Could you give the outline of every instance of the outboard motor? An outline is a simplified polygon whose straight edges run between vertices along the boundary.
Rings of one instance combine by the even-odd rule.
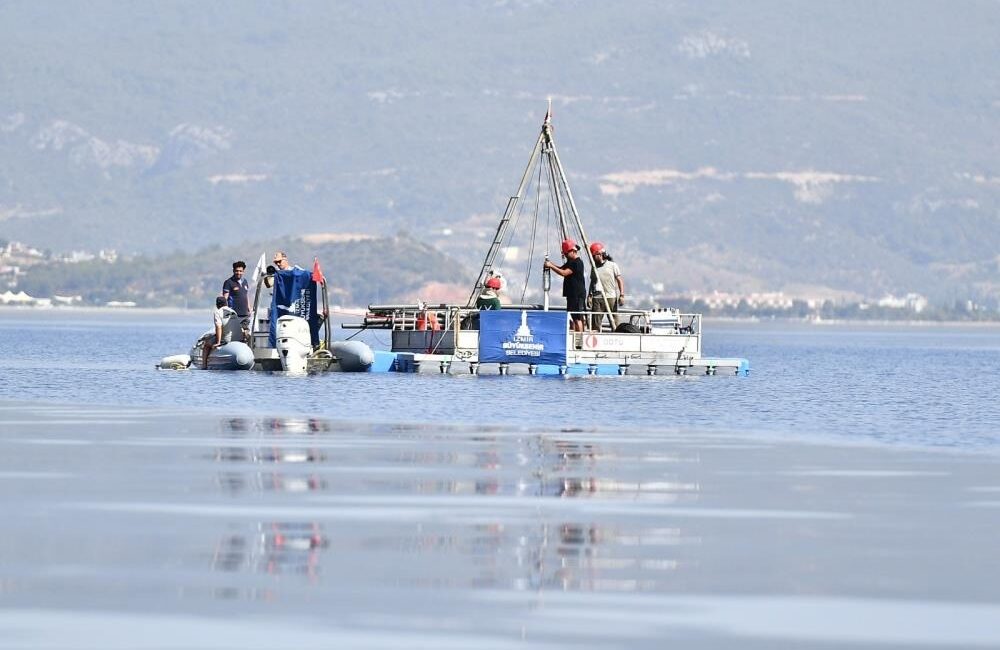
[[[312,352],[311,335],[308,321],[298,316],[286,315],[278,318],[276,326],[276,344],[283,370],[290,373],[299,374],[305,374],[307,370],[307,361]]]

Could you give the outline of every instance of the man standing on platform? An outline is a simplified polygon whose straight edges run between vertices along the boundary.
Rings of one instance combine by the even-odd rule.
[[[601,242],[593,242],[590,247],[595,266],[591,272],[590,293],[593,331],[601,332],[602,322],[606,315],[610,318],[612,331],[616,329],[619,323],[617,313],[624,300],[624,283],[619,266],[614,262]]]
[[[577,332],[583,332],[586,307],[586,285],[584,264],[578,253],[580,247],[571,239],[566,239],[562,242],[561,250],[566,262],[560,267],[547,259],[543,267],[551,270],[564,278],[563,283],[563,294],[567,302],[567,309],[572,319],[572,329]]]
[[[246,267],[245,262],[241,260],[233,263],[233,275],[223,283],[222,296],[226,301],[227,306],[234,310],[241,322],[248,328],[250,315],[249,296],[249,290],[248,283],[244,276]]]
[[[277,270],[287,270],[292,268],[288,259],[287,254],[283,251],[278,251],[274,254],[273,263]]]

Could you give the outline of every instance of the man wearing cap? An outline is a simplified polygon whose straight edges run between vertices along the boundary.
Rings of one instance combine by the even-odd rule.
[[[563,295],[567,302],[567,311],[571,314],[573,331],[584,332],[584,313],[586,309],[586,285],[584,264],[578,253],[580,247],[571,239],[564,239],[561,246],[562,255],[567,259],[561,267],[548,260],[544,261],[544,268],[551,270],[563,277]]]

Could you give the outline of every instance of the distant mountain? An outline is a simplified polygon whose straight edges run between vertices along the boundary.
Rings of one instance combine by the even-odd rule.
[[[682,290],[774,291],[823,296],[919,292],[937,300],[1000,300],[1000,3],[985,0],[954,3],[907,0],[867,3],[580,1],[293,3],[35,3],[24,0],[0,3],[0,236],[55,250],[114,248],[127,252],[161,253],[316,232],[344,232],[391,236],[402,228],[473,269],[482,255],[509,194],[514,192],[550,95],[554,102],[557,141],[590,236],[606,242],[632,280]]]

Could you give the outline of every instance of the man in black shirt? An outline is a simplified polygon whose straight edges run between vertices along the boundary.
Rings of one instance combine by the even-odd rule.
[[[585,271],[583,261],[579,255],[579,246],[571,239],[567,239],[562,242],[561,250],[566,261],[561,267],[548,260],[544,261],[544,268],[549,269],[563,277],[563,295],[567,302],[567,311],[571,314],[573,331],[584,332],[584,313],[586,309],[586,290]]]
[[[241,321],[248,320],[250,315],[249,296],[249,290],[248,283],[244,276],[246,265],[244,261],[240,260],[233,263],[233,275],[223,283],[222,296],[226,300],[226,304],[236,312]]]

